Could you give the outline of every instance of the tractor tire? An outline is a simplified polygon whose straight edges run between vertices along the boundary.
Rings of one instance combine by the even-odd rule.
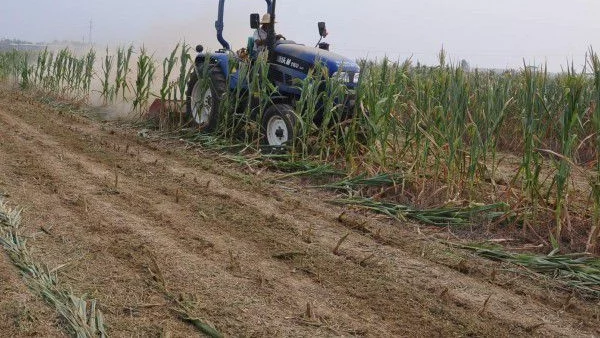
[[[192,72],[187,86],[186,97],[186,118],[192,125],[197,126],[203,131],[208,132],[213,132],[217,127],[219,120],[219,107],[222,97],[226,90],[226,79],[220,67],[212,64],[208,70],[208,88],[203,90],[202,86],[203,82],[200,80],[196,71]]]
[[[269,107],[264,113],[262,120],[263,143],[273,147],[280,147],[291,143],[297,135],[295,133],[296,118],[293,107],[287,104],[276,104]]]

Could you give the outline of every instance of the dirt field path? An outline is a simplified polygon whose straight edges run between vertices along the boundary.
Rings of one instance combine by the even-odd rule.
[[[188,307],[190,312],[230,336],[481,336],[592,336],[600,334],[597,304],[571,300],[568,294],[552,293],[508,273],[496,273],[501,266],[456,252],[416,233],[412,228],[367,217],[365,226],[356,226],[359,215],[338,219],[344,210],[324,202],[328,195],[304,189],[295,183],[277,184],[266,183],[273,174],[252,172],[218,160],[214,154],[201,149],[192,149],[177,141],[149,141],[138,136],[135,130],[57,110],[14,92],[0,91],[0,192],[9,195],[9,203],[25,207],[23,223],[34,255],[51,268],[67,264],[59,270],[59,278],[78,294],[97,299],[105,315],[109,333],[115,337],[168,335],[182,337],[200,335],[195,328],[180,319],[170,294]],[[64,334],[54,311],[30,293],[4,253],[0,257],[0,274],[3,296],[0,302],[0,330],[15,336],[58,336]],[[350,233],[336,255],[332,251],[339,239]]]

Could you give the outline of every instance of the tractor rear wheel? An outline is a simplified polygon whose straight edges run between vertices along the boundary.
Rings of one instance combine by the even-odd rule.
[[[285,104],[276,104],[267,108],[262,119],[263,141],[266,144],[270,146],[282,146],[291,143],[296,136],[295,131],[296,117],[292,106]]]
[[[199,77],[196,71],[193,71],[189,80],[186,93],[186,117],[192,124],[197,126],[204,131],[211,132],[216,129],[219,119],[219,107],[221,99],[226,89],[226,79],[220,67],[216,65],[210,65],[208,71],[206,81]]]

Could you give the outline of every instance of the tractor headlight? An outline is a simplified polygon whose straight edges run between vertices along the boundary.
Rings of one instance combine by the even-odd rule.
[[[333,74],[333,78],[334,78],[344,83],[354,84],[358,83],[358,80],[360,76],[360,72],[339,71]]]
[[[350,73],[345,71],[339,71],[333,74],[333,78],[343,83],[350,83],[351,81]]]

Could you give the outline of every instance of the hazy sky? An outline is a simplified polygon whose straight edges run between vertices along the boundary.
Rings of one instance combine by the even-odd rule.
[[[335,51],[350,57],[380,57],[384,55],[401,60],[411,57],[429,64],[434,63],[440,49],[443,45],[452,60],[466,59],[472,66],[493,67],[520,66],[524,57],[530,63],[548,62],[551,69],[557,70],[571,60],[580,65],[589,46],[595,46],[600,51],[600,0],[395,0],[364,1],[354,0],[278,0],[278,32],[300,43],[313,44],[318,40],[316,21],[326,21],[330,34],[327,40]],[[143,1],[121,0],[0,0],[0,37],[19,38],[36,42],[67,39],[80,41],[88,38],[89,20],[93,21],[92,40],[99,46],[129,43],[144,44],[160,53],[172,47],[179,39],[194,44],[200,43],[213,48],[217,46],[214,27],[218,0],[149,0]],[[226,0],[225,35],[235,49],[245,46],[246,37],[252,35],[249,25],[249,12],[265,12],[265,2],[261,0]]]

